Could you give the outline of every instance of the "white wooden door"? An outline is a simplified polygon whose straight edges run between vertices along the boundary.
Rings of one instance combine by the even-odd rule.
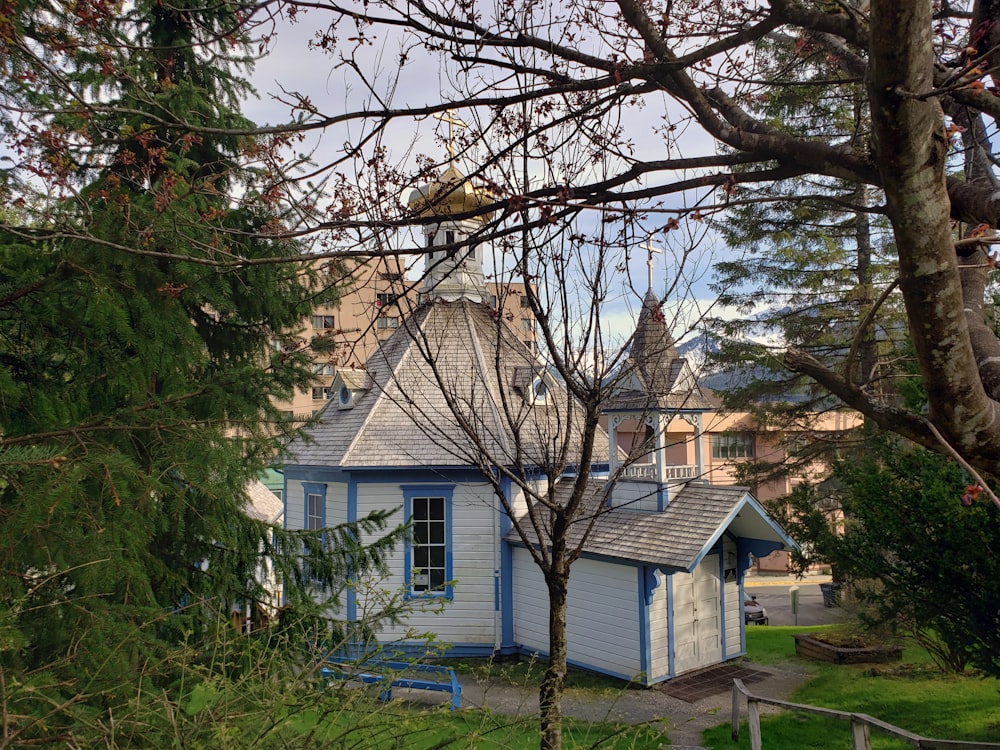
[[[691,574],[673,574],[672,598],[674,673],[678,674],[720,662],[722,658],[719,563],[718,555],[709,555]]]

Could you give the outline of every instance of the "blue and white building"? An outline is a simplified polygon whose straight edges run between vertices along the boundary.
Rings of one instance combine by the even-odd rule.
[[[435,182],[414,191],[410,206],[438,219],[424,230],[429,249],[421,302],[360,371],[341,371],[309,440],[294,445],[284,471],[285,524],[289,528],[318,528],[361,518],[373,509],[398,508],[397,520],[413,522],[412,538],[391,559],[391,576],[374,584],[441,607],[413,613],[404,627],[385,627],[380,635],[388,641],[406,641],[408,631],[429,632],[448,645],[450,655],[545,654],[548,647],[548,603],[544,582],[514,524],[526,506],[512,482],[501,482],[513,520],[499,502],[482,456],[523,466],[544,455],[553,429],[560,429],[567,394],[491,307],[483,276],[482,255],[475,246],[451,247],[473,236],[481,219],[452,219],[490,201],[452,166]],[[584,552],[572,565],[567,627],[571,664],[649,685],[745,654],[742,582],[751,558],[795,545],[745,488],[711,486],[699,480],[701,456],[691,465],[679,463],[670,438],[669,423],[682,418],[701,430],[701,414],[708,408],[687,363],[678,357],[653,294],[647,296],[627,367],[606,407],[609,438],[601,444],[601,473],[593,476],[588,510],[572,528]],[[369,605],[372,590],[361,585],[347,597],[345,616],[359,618]],[[530,544],[545,543],[529,535]]]

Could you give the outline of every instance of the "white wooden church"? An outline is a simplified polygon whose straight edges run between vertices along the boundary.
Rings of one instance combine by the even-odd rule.
[[[543,436],[551,422],[545,410],[566,395],[506,324],[499,324],[484,283],[482,254],[473,246],[452,254],[432,249],[473,236],[482,219],[451,219],[490,200],[451,166],[435,181],[413,192],[410,207],[439,219],[424,230],[430,252],[420,303],[360,371],[341,371],[309,440],[294,444],[284,471],[285,524],[289,528],[318,528],[360,518],[373,509],[400,508],[399,521],[412,521],[412,536],[392,559],[392,575],[377,585],[441,607],[413,614],[403,628],[384,628],[380,636],[397,647],[408,645],[407,630],[433,633],[455,657],[547,653],[548,601],[542,577],[483,473],[472,458],[456,419],[472,422],[493,456],[532,454],[531,435]],[[691,464],[670,438],[669,423],[682,418],[700,434],[702,414],[708,409],[688,364],[678,356],[652,291],[646,295],[621,387],[605,406],[608,434],[591,479],[594,510],[573,529],[580,535],[589,526],[583,554],[571,567],[567,630],[570,664],[649,685],[745,654],[742,580],[752,558],[795,545],[745,488],[704,484],[698,439]],[[637,463],[617,471],[637,433],[653,448]],[[365,594],[351,591],[346,599],[346,618],[357,618],[367,605]],[[509,505],[516,510],[525,506],[507,481]],[[511,421],[521,424],[519,441],[509,434]],[[609,488],[608,476],[622,476]]]

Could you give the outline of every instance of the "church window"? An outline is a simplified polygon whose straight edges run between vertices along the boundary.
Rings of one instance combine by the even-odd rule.
[[[318,493],[310,493],[306,495],[306,528],[310,530],[315,530],[323,528],[324,522],[323,495]]]
[[[754,452],[754,437],[752,433],[746,432],[727,432],[723,433],[714,433],[710,436],[712,459],[734,459],[753,458]]]
[[[445,238],[446,244],[453,244],[455,241],[455,232],[450,230],[445,232]]]
[[[404,487],[404,510],[412,529],[406,552],[406,577],[410,584],[410,595],[418,597],[452,597],[451,574],[452,570],[451,513],[452,486],[420,487]]]
[[[532,390],[533,399],[536,404],[546,404],[549,393],[549,387],[544,377],[536,377],[533,381],[531,386]]]
[[[326,508],[326,484],[303,483],[303,488],[305,500],[303,525],[306,530],[319,530],[325,528],[326,524],[325,514]],[[310,572],[310,568],[307,560],[303,560],[303,570],[306,580],[315,580],[315,576]],[[308,551],[304,549],[304,557],[308,558]]]

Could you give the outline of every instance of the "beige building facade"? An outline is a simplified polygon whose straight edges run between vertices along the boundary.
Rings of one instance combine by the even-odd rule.
[[[317,381],[308,389],[296,391],[293,398],[278,405],[288,418],[299,422],[308,419],[321,409],[331,394],[331,388],[337,372],[343,369],[360,369],[377,349],[402,323],[418,304],[426,279],[408,279],[404,259],[400,256],[384,256],[355,262],[349,269],[339,271],[340,279],[328,273],[327,282],[342,284],[343,291],[337,304],[317,306],[309,319],[303,321],[300,329],[290,333],[287,339],[273,342],[275,347],[292,345],[312,351]],[[537,338],[535,321],[523,295],[524,284],[514,283],[505,285],[489,284],[491,304],[522,342],[535,349]]]

